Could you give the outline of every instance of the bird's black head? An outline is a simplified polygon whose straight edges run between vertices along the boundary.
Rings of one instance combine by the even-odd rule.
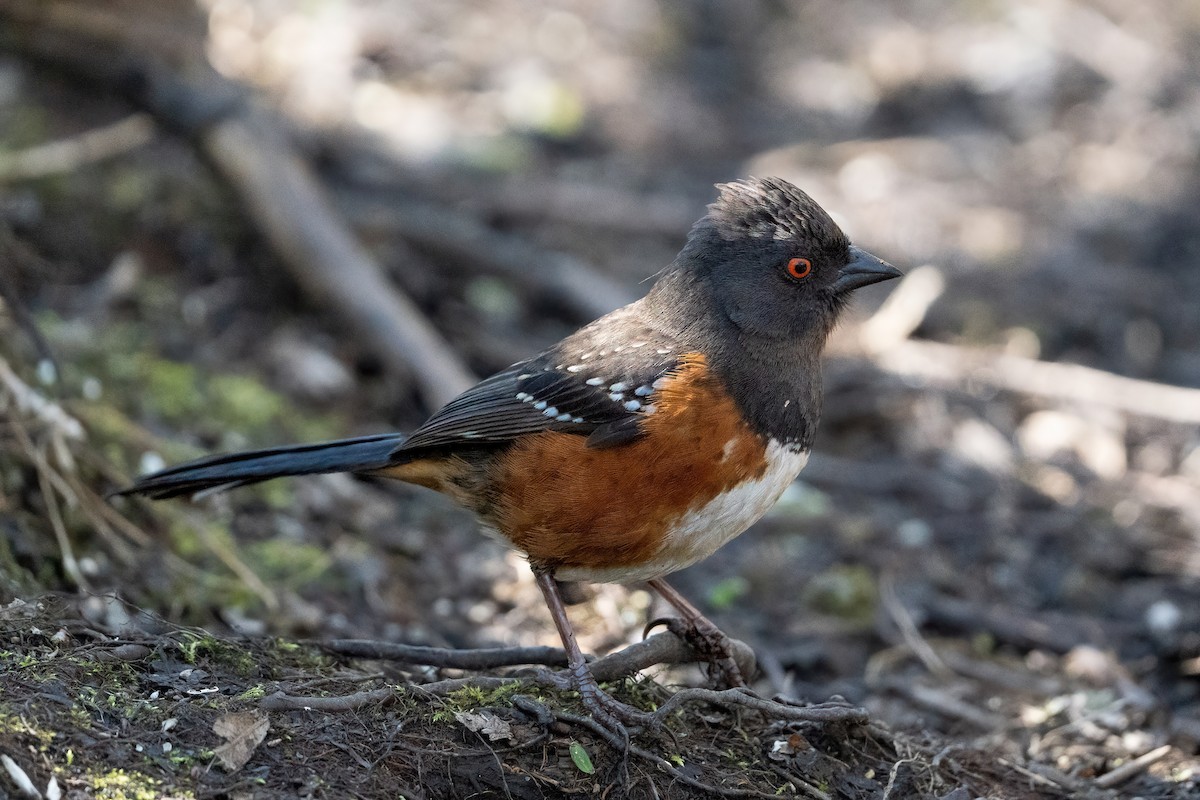
[[[854,246],[824,209],[803,191],[780,178],[752,179],[717,185],[721,193],[703,218],[696,223],[674,266],[705,287],[713,303],[746,337],[793,338],[807,334],[827,335],[853,289],[902,275],[894,267]]]

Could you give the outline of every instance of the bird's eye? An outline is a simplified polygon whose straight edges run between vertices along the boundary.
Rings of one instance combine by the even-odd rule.
[[[787,271],[790,276],[796,279],[803,279],[808,277],[812,271],[812,263],[809,259],[801,257],[793,257],[787,263]]]

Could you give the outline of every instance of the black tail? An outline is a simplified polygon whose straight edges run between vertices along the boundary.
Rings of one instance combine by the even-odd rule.
[[[114,493],[118,495],[143,494],[153,499],[164,499],[211,489],[222,490],[285,476],[341,472],[365,472],[387,466],[390,453],[406,439],[405,435],[393,433],[309,444],[288,446],[212,456],[173,467],[138,478],[132,486]]]

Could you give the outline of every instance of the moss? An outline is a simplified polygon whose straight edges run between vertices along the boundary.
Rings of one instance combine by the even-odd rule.
[[[511,683],[507,683],[493,689],[487,689],[477,686],[469,685],[447,694],[442,707],[433,714],[433,721],[438,722],[453,720],[456,713],[483,708],[511,706],[511,696],[522,689],[521,684],[515,680]]]
[[[23,715],[17,714],[6,706],[0,704],[0,729],[19,736],[29,737],[36,741],[38,749],[43,751],[52,743],[57,735],[52,731],[43,729],[32,722]]]
[[[256,684],[236,696],[234,700],[243,701],[247,701],[258,700],[266,696],[266,688],[261,684]]]
[[[105,772],[89,772],[85,778],[97,800],[154,800],[162,796],[160,789],[161,782],[147,775],[122,769],[116,769]],[[175,798],[194,797],[192,793],[179,794],[176,788],[171,795]]]
[[[211,662],[222,666],[239,675],[255,674],[259,667],[259,662],[254,653],[244,649],[237,641],[221,640],[209,635],[184,630],[182,640],[176,643],[187,663],[195,664],[203,658]]]

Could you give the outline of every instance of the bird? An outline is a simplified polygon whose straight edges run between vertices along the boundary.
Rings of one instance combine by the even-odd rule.
[[[558,676],[562,686],[575,689],[593,717],[613,727],[636,712],[603,691],[587,665],[566,612],[559,582],[646,583],[679,612],[680,629],[716,664],[730,685],[745,685],[723,633],[664,578],[703,559],[758,521],[802,471],[813,445],[822,403],[820,358],[826,341],[855,289],[902,276],[900,270],[851,243],[829,214],[805,192],[783,178],[750,178],[717,185],[718,195],[691,229],[684,246],[643,297],[598,319],[541,352],[488,377],[446,404],[415,430],[211,456],[143,476],[118,493],[159,499],[223,490],[285,476],[340,472],[393,479],[444,493],[474,513],[486,531],[527,558],[565,650],[569,668]]]

